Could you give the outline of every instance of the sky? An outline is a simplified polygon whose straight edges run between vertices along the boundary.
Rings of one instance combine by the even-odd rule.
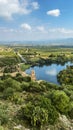
[[[53,39],[68,38],[73,38],[73,0],[0,0],[0,41],[30,41],[47,40]]]

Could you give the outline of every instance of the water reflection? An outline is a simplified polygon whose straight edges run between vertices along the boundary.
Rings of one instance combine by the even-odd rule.
[[[26,71],[27,74],[31,74],[31,72],[34,68],[35,71],[37,80],[43,80],[51,82],[56,84],[60,84],[59,83],[57,80],[57,75],[61,70],[66,69],[67,66],[73,65],[73,63],[69,62],[65,63],[64,65],[58,64],[54,64],[41,66],[39,67],[40,66],[31,67],[28,69]]]

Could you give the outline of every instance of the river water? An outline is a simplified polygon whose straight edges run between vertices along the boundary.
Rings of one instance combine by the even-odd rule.
[[[26,71],[27,74],[31,74],[31,71],[34,70],[36,75],[36,79],[39,80],[44,80],[55,84],[59,84],[59,82],[57,80],[57,75],[61,70],[66,69],[67,66],[73,65],[73,63],[69,62],[68,62],[63,65],[60,64],[56,65],[58,64],[45,65],[40,67],[40,66],[31,67],[28,69]]]

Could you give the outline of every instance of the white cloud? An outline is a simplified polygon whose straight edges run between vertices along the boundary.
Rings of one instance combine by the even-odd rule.
[[[31,13],[34,9],[38,9],[38,3],[37,2],[33,2],[33,3],[30,1],[32,0],[28,1],[30,0],[20,0],[22,1],[16,0],[0,0],[0,17],[3,17],[7,19],[11,19],[14,13],[15,14],[25,14],[23,15]],[[31,2],[32,4],[31,6]],[[32,7],[33,5],[33,9]]]
[[[38,25],[37,30],[43,33],[46,33],[47,32],[44,27],[45,26],[39,26]]]
[[[33,9],[37,10],[38,8],[39,10],[39,6],[38,2],[32,2],[31,4]]]
[[[56,33],[55,32],[66,34],[72,34],[73,32],[73,30],[69,29],[61,28],[52,28],[54,29],[49,29],[49,33],[50,32]]]
[[[17,32],[17,30],[12,28],[0,27],[0,31],[3,32],[8,33],[6,32],[12,33]]]
[[[59,28],[58,31],[65,34],[72,34],[73,32],[73,30],[71,30],[63,28]]]
[[[24,23],[18,26],[20,27],[17,28],[4,27],[0,27],[0,40],[44,40],[53,39],[62,38],[66,38],[73,37],[73,29],[61,28],[48,28],[50,27],[46,25],[38,26],[34,25],[36,26],[33,25],[32,27],[31,25],[27,23]],[[51,72],[49,69],[48,72],[45,73],[49,74],[54,75],[56,71],[56,69],[55,71],[52,67]]]
[[[57,17],[60,15],[60,10],[58,9],[53,10],[47,11],[47,15],[49,15]]]
[[[29,24],[25,23],[23,23],[22,25],[21,23],[21,28],[23,28],[25,30],[31,30],[31,26]]]

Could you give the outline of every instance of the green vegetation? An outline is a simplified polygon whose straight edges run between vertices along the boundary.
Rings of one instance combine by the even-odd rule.
[[[73,61],[73,49],[71,48],[66,48],[52,47],[41,46],[37,47],[31,47],[29,48],[30,47],[22,49],[19,50],[20,54],[22,54],[22,56],[26,59],[27,59],[29,66],[30,64],[33,65],[39,65],[50,64],[55,63],[59,64],[63,64],[68,61]],[[27,50],[28,49],[28,52]]]
[[[26,64],[22,63],[24,64],[20,64],[20,67],[22,71],[24,71],[29,68],[30,68],[31,65]]]
[[[67,61],[72,61],[73,59],[73,49],[71,48],[50,48],[46,47],[40,48],[35,47],[31,48],[15,48],[8,49],[10,48],[4,48],[0,54],[0,72],[4,74],[0,76],[0,130],[16,130],[15,126],[16,128],[20,123],[23,128],[27,127],[33,130],[46,130],[47,125],[52,127],[59,123],[59,119],[61,115],[63,115],[67,116],[69,120],[73,120],[73,67],[67,67],[67,69],[62,71],[58,74],[58,81],[59,81],[61,85],[60,86],[44,81],[32,81],[30,76],[22,76],[22,74],[18,71],[25,70],[31,66],[36,65],[41,65],[55,63],[59,64],[59,63],[63,64]],[[27,63],[24,63],[20,58],[16,52],[19,52],[26,60],[27,58]],[[10,75],[14,72],[19,72],[14,76]],[[61,125],[60,130],[65,129]],[[51,130],[57,130],[55,129],[57,128],[53,129]],[[22,128],[18,129],[21,130],[21,129]]]
[[[70,88],[65,86],[59,87],[56,85],[48,83],[44,81],[39,82],[39,84],[36,80],[35,82],[30,80],[29,81],[27,76],[26,78],[28,80],[26,80],[22,77],[24,80],[19,80],[16,77],[12,78],[13,77],[7,78],[9,77],[5,78],[1,77],[0,84],[0,103],[1,101],[0,108],[0,117],[1,125],[4,126],[9,127],[7,128],[13,130],[14,123],[19,124],[16,122],[20,122],[24,127],[25,123],[29,125],[30,126],[35,127],[39,127],[41,130],[41,128],[46,126],[47,125],[53,125],[58,121],[59,115],[59,114],[63,114],[69,116],[72,120],[73,116],[72,118],[73,105],[73,101],[70,94],[67,93],[68,89],[69,91],[69,88],[71,92],[72,88],[70,89]],[[18,78],[21,75],[17,75]],[[10,106],[6,104],[11,104],[11,106]],[[9,124],[11,121],[11,127]],[[4,104],[2,102],[3,100]],[[13,121],[14,118],[14,122]],[[66,91],[65,90],[66,88]],[[5,104],[7,105],[4,105]],[[16,107],[13,107],[14,106]],[[14,114],[11,114],[12,113]]]
[[[73,66],[69,66],[71,67],[66,67],[68,68],[64,70],[59,73],[57,77],[58,77],[58,81],[62,84],[66,84],[66,85],[70,84],[73,85]]]

